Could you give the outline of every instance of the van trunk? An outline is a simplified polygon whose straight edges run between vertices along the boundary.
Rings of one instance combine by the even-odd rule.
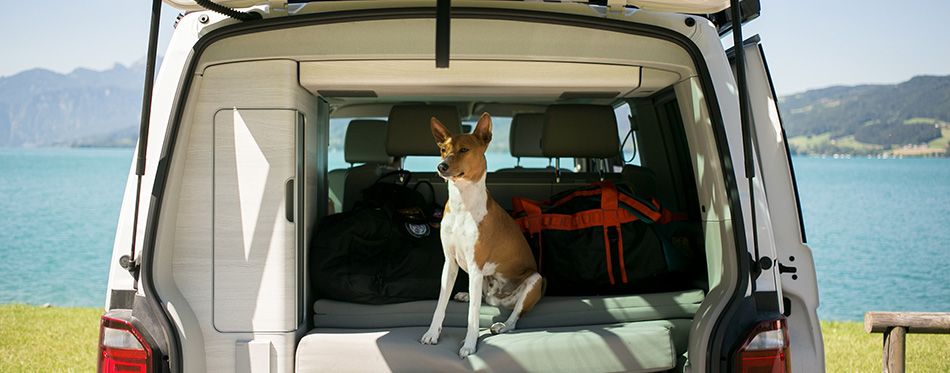
[[[476,7],[452,9],[450,67],[438,69],[432,58],[436,23],[432,7],[332,12],[334,4],[309,4],[305,9],[315,14],[272,19],[266,28],[224,20],[199,35],[176,31],[159,76],[153,112],[169,114],[168,128],[152,128],[150,143],[150,162],[160,162],[153,242],[155,282],[180,332],[182,366],[193,371],[428,370],[497,370],[682,371],[686,365],[711,365],[712,334],[739,281],[735,203],[730,166],[716,97],[729,87],[714,85],[712,75],[730,73],[714,27],[684,15],[638,11],[619,21],[604,19],[588,6],[561,5],[557,13],[539,12],[522,3],[504,11]],[[678,288],[622,294],[545,297],[509,334],[491,335],[484,328],[508,315],[506,309],[484,305],[479,316],[483,331],[476,354],[461,361],[456,354],[465,329],[467,306],[451,302],[438,346],[419,344],[435,308],[434,299],[376,305],[314,297],[312,288],[311,247],[320,223],[332,215],[351,210],[358,195],[387,168],[338,161],[347,128],[354,119],[390,120],[395,107],[454,107],[460,124],[471,124],[484,111],[496,118],[495,144],[518,113],[543,113],[553,105],[612,107],[621,147],[615,157],[596,159],[573,155],[543,154],[559,163],[529,171],[513,156],[507,164],[490,164],[487,185],[497,203],[510,210],[512,196],[544,201],[556,193],[605,180],[632,183],[643,193],[686,217],[693,270],[678,279]],[[409,150],[396,154],[412,172],[413,184],[426,179],[433,187],[435,203],[445,204],[446,184],[434,174],[436,162]],[[177,26],[196,29],[207,21],[190,13]],[[404,140],[435,144],[428,133]],[[161,76],[181,73],[180,87]]]

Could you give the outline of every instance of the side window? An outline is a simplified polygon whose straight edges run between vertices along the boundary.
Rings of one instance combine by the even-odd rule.
[[[341,169],[349,168],[349,164],[345,163],[344,152],[344,148],[345,136],[348,125],[352,118],[334,118],[330,120],[329,127],[330,139],[329,137],[328,158],[328,170]]]
[[[621,140],[621,150],[624,164],[641,165],[637,143],[639,140],[638,135],[638,129],[636,125],[637,121],[635,109],[625,102],[623,105],[615,109],[615,115],[617,119],[618,129]]]

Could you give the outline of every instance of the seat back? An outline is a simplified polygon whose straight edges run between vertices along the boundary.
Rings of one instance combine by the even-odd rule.
[[[405,105],[394,105],[389,113],[385,148],[388,155],[397,158],[396,163],[406,156],[440,156],[440,151],[434,140],[430,127],[430,119],[435,116],[451,133],[459,133],[461,129],[461,118],[456,106],[446,105],[409,104]],[[443,180],[435,171],[435,166],[432,172],[412,172],[411,181],[414,185],[420,182],[427,181],[433,185],[434,201],[439,204],[444,204],[447,198],[447,189]],[[346,192],[359,198],[362,190],[366,189],[378,180],[384,173],[370,175],[366,174],[347,180]],[[424,195],[428,195],[427,189],[419,189]]]
[[[459,113],[455,106],[447,105],[433,105],[415,104],[413,105],[396,105],[392,107],[388,119],[389,125],[386,140],[386,152],[393,157],[418,156],[440,156],[440,151],[434,140],[430,127],[430,118],[435,117],[452,133],[461,133],[461,121]]]
[[[526,168],[521,166],[520,162],[522,157],[544,158],[541,148],[541,133],[544,115],[543,113],[518,113],[513,116],[510,127],[509,138],[509,149],[511,156],[517,159],[516,165],[512,168],[508,168],[500,169],[496,171],[504,173],[513,172],[553,172],[553,167],[551,166],[544,168]]]
[[[354,191],[350,189],[350,184],[354,188],[365,180],[374,180],[384,173],[392,170],[393,157],[389,156],[385,151],[387,130],[387,122],[383,120],[364,120],[360,119],[351,121],[348,126],[344,141],[344,160],[351,164],[363,163],[346,169],[330,171],[328,175],[332,200],[335,188],[339,188],[336,193],[343,207],[336,212],[350,210],[361,197],[359,190]]]

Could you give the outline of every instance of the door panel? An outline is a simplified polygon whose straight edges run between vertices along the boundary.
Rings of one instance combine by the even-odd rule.
[[[762,276],[769,272],[780,281],[780,293],[785,298],[781,307],[788,318],[790,346],[790,357],[793,371],[823,371],[824,365],[823,341],[816,309],[819,305],[817,281],[811,249],[804,244],[804,231],[793,170],[772,84],[759,38],[755,36],[744,43],[750,109],[752,113],[754,144],[757,164],[756,173],[756,183],[763,189],[769,214],[758,214],[758,219],[769,219],[772,240],[774,244],[774,256],[771,271],[764,271]],[[755,197],[760,198],[762,193],[758,190]]]
[[[270,332],[293,331],[297,325],[297,258],[294,210],[297,186],[296,128],[298,124],[298,112],[294,110],[236,109],[219,110],[214,117],[214,280],[214,325],[217,330],[231,332],[243,331]]]

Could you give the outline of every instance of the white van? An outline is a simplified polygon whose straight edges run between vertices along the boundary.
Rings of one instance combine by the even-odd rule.
[[[743,41],[739,24],[759,16],[758,0],[481,1],[163,0],[183,10],[153,86],[147,81],[142,133],[121,208],[100,335],[100,372],[511,371],[823,372],[823,345],[816,309],[819,303],[814,263],[805,238],[794,175],[765,60],[757,36]],[[441,342],[431,346],[418,343],[431,320],[435,299],[373,305],[314,296],[311,246],[323,221],[353,209],[365,188],[388,169],[407,168],[415,181],[432,183],[435,204],[445,204],[446,187],[435,174],[427,119],[435,115],[458,130],[487,111],[495,120],[495,151],[489,159],[488,189],[502,206],[510,209],[512,196],[544,201],[554,194],[604,180],[626,182],[685,216],[697,230],[690,236],[694,269],[677,280],[689,286],[664,291],[580,296],[547,296],[521,319],[515,332],[481,337],[476,354],[460,360],[456,354],[465,326],[449,309]],[[545,125],[570,117],[577,123],[567,128],[578,133],[607,128],[593,147],[621,145],[613,157],[595,158],[569,134],[557,135],[567,149],[550,149]],[[482,306],[483,332],[503,310]],[[517,116],[532,113],[541,119],[537,127],[523,126]],[[361,133],[351,128],[370,121],[383,129]],[[740,41],[741,49],[724,51],[722,37]],[[606,109],[607,117],[587,118],[585,109]],[[152,66],[157,25],[153,17]]]

